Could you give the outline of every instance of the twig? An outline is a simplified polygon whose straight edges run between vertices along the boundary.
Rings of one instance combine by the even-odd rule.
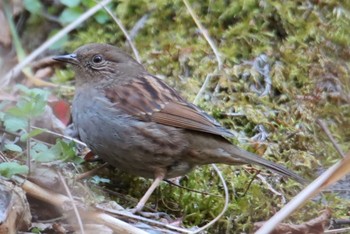
[[[193,102],[196,105],[203,94],[206,88],[209,83],[210,78],[213,76],[218,76],[217,72],[222,70],[223,65],[222,62],[220,54],[214,42],[209,35],[208,32],[201,23],[196,14],[195,14],[187,0],[183,0],[184,3],[191,16],[199,29],[203,36],[209,44],[215,55],[218,65],[217,71],[211,74],[208,74],[205,80],[205,81],[200,89]]]
[[[58,61],[54,60],[53,60],[51,56],[47,56],[47,57],[42,58],[39,60],[34,61],[29,64],[29,65],[32,69],[37,70],[41,68],[46,68],[44,67],[52,66],[59,63]]]
[[[121,21],[105,6],[104,7],[104,8],[107,12],[113,19],[119,27],[123,33],[132,49],[135,56],[135,58],[137,61],[137,62],[141,63],[141,60],[138,52],[127,31]]]
[[[177,227],[167,224],[153,220],[146,218],[122,211],[115,210],[99,206],[98,204],[96,207],[97,208],[103,211],[108,212],[112,214],[118,215],[118,216],[130,219],[138,220],[138,221],[147,223],[160,227],[165,228],[182,233],[193,233],[193,232],[186,229],[181,228]]]
[[[206,78],[204,82],[196,96],[193,102],[194,104],[198,104],[198,103],[204,92],[209,83],[210,79],[214,76],[218,76],[218,74],[208,74],[206,77]]]
[[[325,122],[320,119],[315,120],[325,133],[332,143],[334,147],[340,155],[344,158],[345,156],[345,154],[339,146],[333,137],[328,128]]]
[[[14,20],[8,6],[7,1],[5,1],[4,7],[4,11],[9,25],[13,41],[13,44],[15,48],[18,61],[21,62],[25,59],[26,55],[19,37],[19,35],[17,32]],[[29,81],[36,85],[39,85],[51,87],[55,87],[58,86],[54,84],[49,82],[38,79],[35,77],[30,69],[26,67],[22,70],[23,74],[27,77]]]
[[[0,163],[5,162],[9,162],[10,160],[4,155],[2,151],[0,151]]]
[[[207,30],[205,29],[192,9],[190,5],[187,0],[183,0],[184,3],[191,16],[204,37],[207,41],[212,49],[215,55],[218,65],[218,70],[219,72],[222,68],[222,62],[219,51],[218,50],[215,45],[215,44],[210,37]],[[228,207],[229,199],[229,194],[228,190],[227,185],[220,171],[215,164],[211,164],[214,169],[217,173],[221,180],[224,188],[225,196],[225,202],[224,207],[220,214],[207,224],[193,232],[194,233],[198,233],[203,231],[211,226],[215,223],[223,216],[226,211]],[[196,105],[203,94],[212,76],[217,76],[216,72],[212,74],[208,74],[202,86],[196,96],[193,102]]]
[[[15,137],[20,138],[21,134],[17,133],[10,132],[0,127],[0,132],[1,132],[11,135]],[[52,146],[52,144],[46,142],[33,138],[31,139],[36,142],[37,142],[50,146]],[[30,128],[35,128],[37,127],[30,126],[32,127]],[[0,146],[1,145],[4,143],[0,142]],[[37,129],[41,129],[39,128],[37,128]],[[43,130],[45,130],[44,128]]]
[[[136,23],[134,26],[129,32],[130,39],[133,40],[133,38],[135,38],[139,30],[143,28],[145,23],[150,15],[150,13],[147,13],[141,17]]]
[[[170,184],[177,187],[184,189],[191,192],[198,193],[203,195],[207,195],[219,197],[223,197],[222,196],[214,194],[213,194],[206,192],[193,189],[188,188],[175,183],[171,181],[166,179],[165,181]]]
[[[27,194],[44,202],[46,202],[57,207],[59,207],[59,209],[64,210],[67,206],[71,207],[70,204],[70,200],[67,196],[47,190],[25,179],[20,176],[15,175],[10,178],[16,182],[16,183],[20,185]]]
[[[282,204],[285,204],[286,203],[286,199],[283,195],[283,194],[275,190],[266,180],[266,178],[259,174],[257,176],[266,186],[267,184],[268,189],[273,193],[281,197],[282,199]]]
[[[204,27],[201,23],[196,15],[192,9],[190,5],[187,0],[183,0],[184,3],[191,16],[195,22],[197,26],[200,30],[202,34],[209,44],[215,54],[218,65],[218,70],[219,72],[222,68],[222,61],[220,55],[220,54],[213,41],[210,37],[207,30]]]
[[[95,174],[100,170],[108,165],[108,163],[104,163],[104,164],[98,167],[84,173],[78,174],[75,178],[75,180],[80,180],[91,176]]]
[[[246,188],[242,196],[243,197],[244,197],[250,188],[252,184],[252,183],[260,172],[260,170],[255,173],[254,174],[252,178],[250,180],[247,187]]]
[[[27,160],[28,172],[28,176],[31,172],[31,156],[30,151],[31,153],[30,141],[30,137],[28,137],[27,136],[26,143],[26,148]],[[30,119],[28,119],[27,124],[28,124],[27,127],[27,132],[28,136],[29,136],[30,131],[31,127],[31,123]]]
[[[0,89],[5,87],[9,84],[11,79],[19,75],[22,69],[25,67],[39,55],[43,52],[49,47],[60,39],[65,35],[77,27],[78,25],[86,20],[106,5],[112,1],[113,0],[104,0],[83,14],[76,20],[70,24],[68,25],[56,34],[45,42],[38,48],[25,58],[24,57],[23,61],[18,64],[9,71],[0,81]]]
[[[48,133],[53,135],[58,136],[67,140],[70,140],[82,146],[87,147],[87,145],[81,141],[78,140],[74,138],[61,134],[45,129],[33,126],[31,126],[31,128],[36,129],[42,130],[43,132]]]
[[[143,234],[147,234],[147,232],[140,229],[129,224],[104,213],[91,212],[87,212],[87,216],[92,220],[107,226],[111,228],[115,231],[112,233],[118,233]]]
[[[72,206],[71,203],[72,201],[67,196],[49,191],[19,176],[13,176],[11,179],[21,186],[26,193],[30,196],[55,206],[62,212],[66,212],[70,210]],[[97,223],[103,224],[113,229],[117,233],[143,234],[146,234],[146,232],[127,223],[106,214],[101,214],[98,210],[84,209],[86,205],[78,201],[74,201],[81,207],[81,214],[84,218],[92,220],[92,222]]]
[[[349,233],[350,229],[350,227],[345,228],[335,229],[326,230],[322,233],[328,233],[326,234],[333,233],[337,234],[342,233]]]
[[[267,234],[271,232],[276,226],[293,212],[299,207],[316,194],[321,191],[322,188],[329,186],[338,180],[343,176],[350,171],[350,152],[345,158],[336,163],[322,174],[304,189],[296,196],[289,202],[271,218],[266,222],[264,224],[255,234]]]
[[[74,213],[77,219],[80,230],[81,233],[84,234],[85,232],[84,230],[82,221],[76,205],[73,198],[69,188],[68,187],[62,175],[58,170],[57,173],[62,183],[69,198],[71,202],[71,204],[73,208]]]
[[[222,115],[226,116],[239,117],[243,117],[247,115],[241,112],[228,112],[226,113],[222,113]]]
[[[224,189],[225,195],[225,203],[223,208],[220,214],[212,220],[207,224],[202,227],[199,228],[193,232],[193,234],[202,232],[203,231],[211,226],[219,220],[224,214],[227,211],[229,202],[229,193],[227,185],[225,180],[221,172],[215,164],[211,164],[211,165],[217,173],[222,183]]]

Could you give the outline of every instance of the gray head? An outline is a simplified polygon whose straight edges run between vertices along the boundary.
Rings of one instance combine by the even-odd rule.
[[[56,56],[52,59],[63,62],[72,64],[73,68],[76,73],[76,79],[78,84],[95,82],[102,79],[115,79],[124,77],[126,75],[131,76],[145,70],[141,64],[140,64],[129,55],[120,49],[114,46],[107,44],[102,44],[95,43],[91,44],[87,44],[80,47],[71,54]]]

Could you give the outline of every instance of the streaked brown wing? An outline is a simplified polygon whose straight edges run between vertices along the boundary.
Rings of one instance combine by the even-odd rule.
[[[173,89],[157,78],[149,75],[146,75],[139,78],[130,80],[131,82],[121,85],[110,87],[106,90],[106,97],[110,99],[116,107],[122,109],[129,114],[134,116],[143,121],[151,121],[170,126],[186,129],[209,133],[232,138],[233,134],[223,127],[211,117],[194,105],[187,102]]]

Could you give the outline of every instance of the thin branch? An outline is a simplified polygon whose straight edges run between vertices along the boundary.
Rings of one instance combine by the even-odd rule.
[[[217,72],[221,70],[223,65],[222,62],[220,54],[214,42],[209,35],[208,32],[201,23],[199,19],[192,9],[190,5],[187,0],[183,0],[183,1],[186,6],[186,7],[197,26],[204,37],[210,46],[214,53],[218,64],[218,68]],[[208,84],[211,77],[217,75],[215,71],[213,74],[208,74],[205,80],[205,81],[200,89],[193,102],[196,105],[203,94]]]
[[[26,148],[27,160],[28,172],[28,176],[31,172],[31,155],[30,151],[31,153],[30,140],[32,138],[28,137],[27,136],[26,143]],[[28,119],[27,124],[28,124],[27,129],[27,134],[29,135],[31,127],[31,121],[32,120]]]
[[[150,15],[150,13],[147,13],[141,17],[135,24],[131,30],[129,32],[130,39],[133,40],[133,38],[135,38],[139,30],[143,28],[146,22]]]
[[[189,230],[178,227],[172,226],[172,225],[157,221],[143,217],[132,214],[128,212],[115,210],[97,205],[96,208],[97,208],[105,212],[106,212],[117,215],[120,217],[136,220],[154,225],[155,226],[156,226],[169,229],[169,230],[176,231],[180,233],[185,233],[192,234],[193,232]]]
[[[341,178],[350,171],[350,152],[346,157],[338,162],[328,169],[304,189],[280,210],[276,213],[266,222],[264,224],[255,234],[267,234],[272,232],[275,227],[292,213],[303,204],[312,197],[318,193],[324,188],[329,186]]]
[[[204,37],[207,41],[215,54],[218,65],[218,70],[219,72],[222,68],[222,62],[219,51],[218,50],[213,41],[210,37],[207,30],[203,26],[194,12],[191,7],[187,0],[183,0],[184,3],[191,16]],[[219,220],[224,214],[228,208],[229,200],[229,194],[226,182],[222,175],[221,171],[219,170],[215,164],[211,164],[214,169],[217,173],[221,180],[224,188],[225,196],[225,202],[224,207],[220,214],[207,224],[193,232],[194,233],[199,233],[203,231],[211,226]],[[208,74],[204,82],[196,96],[193,102],[196,105],[203,94],[210,80],[213,76],[217,76],[216,72],[213,74]]]
[[[121,21],[105,6],[104,7],[104,8],[107,12],[113,19],[119,27],[123,33],[132,49],[135,56],[135,58],[137,61],[137,62],[141,63],[141,60],[138,52],[127,31]]]
[[[286,203],[286,199],[284,195],[283,197],[283,194],[275,190],[266,180],[266,178],[259,174],[257,174],[257,177],[267,186],[270,191],[276,195],[281,197],[282,199],[282,204],[285,204]]]
[[[104,163],[104,164],[98,167],[84,173],[79,174],[75,176],[75,179],[76,181],[84,179],[88,177],[90,177],[96,174],[102,169],[108,165],[108,163]]]
[[[199,228],[193,232],[193,234],[202,232],[203,231],[208,228],[214,224],[224,215],[228,208],[229,200],[229,193],[227,185],[225,180],[221,172],[218,167],[214,164],[211,164],[211,165],[217,173],[222,183],[224,189],[225,195],[225,202],[224,207],[219,215],[212,220],[207,224],[202,227]]]
[[[198,103],[200,99],[204,93],[205,90],[208,85],[210,80],[213,76],[217,76],[217,74],[208,74],[206,77],[205,81],[204,82],[196,96],[193,102],[194,104],[198,104]]]
[[[81,141],[77,140],[77,139],[54,132],[47,129],[39,128],[40,127],[31,126],[32,129],[38,129],[46,133],[47,133],[63,138],[67,140],[70,140],[82,146],[87,147],[87,145]]]
[[[71,204],[72,201],[67,196],[44,189],[37,185],[19,176],[13,176],[11,179],[21,186],[26,193],[30,196],[53,205],[59,209],[63,213],[71,210],[72,205]],[[102,214],[101,212],[91,209],[83,208],[87,206],[80,201],[75,201],[81,209],[81,217],[92,220],[95,223],[99,223],[111,228],[114,230],[114,233],[119,233],[142,234],[146,234],[146,232],[127,223],[106,214]]]
[[[113,0],[104,0],[83,14],[76,20],[70,24],[68,25],[56,34],[45,42],[38,48],[25,58],[24,57],[23,61],[18,64],[9,71],[0,81],[0,89],[5,87],[9,84],[11,79],[19,75],[23,68],[24,68],[39,55],[42,53],[53,44],[71,31],[75,29],[76,27],[89,18],[106,5],[112,1]]]
[[[179,188],[184,189],[188,191],[204,195],[206,195],[218,197],[223,197],[219,195],[218,195],[203,191],[195,190],[196,189],[191,189],[189,188],[175,183],[170,180],[166,180],[168,179],[164,180],[171,185],[175,186]]]
[[[252,178],[250,180],[248,184],[248,185],[243,193],[242,197],[244,197],[250,188],[253,182],[257,176],[260,172],[260,170],[255,173],[254,174]]]
[[[196,14],[195,14],[187,0],[183,0],[184,3],[191,16],[195,22],[197,26],[200,30],[202,34],[209,44],[215,54],[218,65],[218,70],[220,71],[222,68],[222,62],[219,51],[218,50],[213,41],[210,37],[207,30],[204,27],[201,23]]]
[[[320,126],[332,143],[334,147],[340,155],[344,158],[345,156],[345,154],[339,146],[332,135],[327,126],[325,122],[320,119],[317,119],[317,122],[319,126]]]
[[[333,233],[337,234],[342,233],[349,233],[350,229],[350,227],[345,228],[335,229],[325,230],[324,233],[330,234],[328,233]]]
[[[84,234],[85,232],[84,230],[82,221],[76,205],[74,201],[73,197],[62,175],[58,170],[57,173],[61,181],[68,196],[71,202],[71,204],[73,208],[74,213],[77,219],[80,230],[81,233]]]

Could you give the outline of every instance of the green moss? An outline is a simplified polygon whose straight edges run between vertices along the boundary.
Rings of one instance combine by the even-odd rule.
[[[315,169],[328,167],[340,158],[327,138],[317,125],[316,119],[321,118],[325,120],[340,146],[345,152],[349,150],[349,133],[350,119],[348,96],[350,90],[349,73],[349,53],[350,35],[349,18],[350,6],[349,2],[327,1],[245,1],[219,1],[191,2],[192,6],[219,49],[224,60],[224,68],[218,77],[214,77],[207,88],[199,105],[217,118],[227,127],[236,131],[238,138],[231,140],[242,148],[255,150],[263,146],[263,156],[285,165],[310,179],[316,177]],[[114,10],[129,31],[141,17],[148,14],[148,19],[135,38],[135,43],[140,53],[143,63],[151,73],[166,77],[165,81],[179,90],[190,100],[194,98],[207,75],[214,72],[217,66],[214,54],[204,39],[181,1],[121,1]],[[222,166],[232,196],[228,213],[209,232],[226,232],[230,233],[251,232],[253,222],[266,220],[282,206],[281,198],[270,192],[259,180],[255,180],[245,195],[243,195],[252,176],[245,171],[230,167]],[[164,184],[161,187],[158,203],[161,209],[176,216],[184,214],[184,222],[189,226],[205,224],[219,213],[223,206],[224,199],[213,195],[203,195]],[[121,47],[130,52],[123,35],[113,22],[106,23],[102,27],[91,19],[76,31],[66,49],[71,51],[83,44],[93,42],[107,42]],[[197,169],[181,180],[183,186],[217,195],[222,195],[222,188],[218,179],[210,167],[205,166]],[[251,86],[263,81],[261,75],[246,61],[252,61],[262,53],[268,55],[272,85],[271,93],[264,99],[252,90]],[[299,223],[315,217],[326,206],[313,200],[291,217],[290,221]],[[327,196],[328,205],[334,210],[335,217],[347,216],[346,212],[348,201],[334,196]],[[131,179],[133,186],[125,192],[139,199],[148,186],[144,179]],[[294,196],[300,188],[294,182],[278,183],[271,182],[278,191],[283,191],[287,198]],[[247,139],[257,133],[254,129],[260,123],[268,130],[268,139],[262,143],[248,144]],[[244,116],[230,116],[235,112]]]

